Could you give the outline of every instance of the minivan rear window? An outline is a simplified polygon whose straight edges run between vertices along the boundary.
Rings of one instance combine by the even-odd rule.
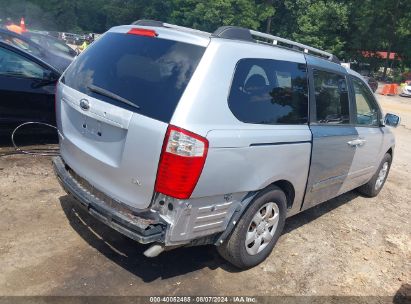
[[[127,108],[140,114],[168,123],[171,119],[175,109],[205,50],[204,47],[176,41],[162,39],[158,37],[148,37],[119,33],[107,33],[91,45],[88,50],[72,63],[63,77],[62,82],[72,88],[88,95],[121,107]],[[113,98],[102,93],[109,92],[120,98]],[[90,88],[98,88],[99,90],[90,90]],[[128,104],[122,100],[132,102]]]

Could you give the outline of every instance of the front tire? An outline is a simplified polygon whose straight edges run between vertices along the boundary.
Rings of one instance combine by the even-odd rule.
[[[223,244],[218,247],[218,252],[223,258],[235,266],[241,269],[247,269],[257,265],[266,259],[271,252],[282,232],[285,223],[286,213],[286,197],[283,191],[276,186],[270,186],[257,195],[253,200],[228,238]]]
[[[378,169],[369,182],[358,188],[357,189],[358,192],[368,197],[373,197],[377,196],[383,187],[388,176],[389,171],[391,166],[392,158],[390,154],[386,153],[384,156],[383,160],[382,160]]]

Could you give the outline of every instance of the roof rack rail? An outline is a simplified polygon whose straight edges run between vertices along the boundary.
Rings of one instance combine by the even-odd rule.
[[[163,22],[162,21],[152,20],[141,19],[133,22],[132,25],[146,26],[157,27],[162,27],[174,29],[183,31],[192,32],[200,34],[205,34],[210,35],[210,33],[186,27],[176,25]]]
[[[232,26],[224,26],[218,28],[212,35],[216,37],[228,39],[241,40],[260,43],[263,43],[275,46],[284,47],[309,54],[316,55],[335,63],[340,64],[339,59],[334,55],[328,52],[287,39],[275,36],[268,34],[245,28]]]

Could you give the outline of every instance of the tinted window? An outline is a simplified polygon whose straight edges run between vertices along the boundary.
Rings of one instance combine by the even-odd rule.
[[[68,69],[62,81],[69,86],[88,95],[122,107],[128,108],[139,113],[165,122],[169,122],[178,102],[188,83],[204,51],[204,47],[169,40],[118,33],[107,33],[89,47]],[[137,109],[114,99],[90,91],[90,85],[101,88],[117,95],[141,107]]]
[[[356,78],[352,77],[352,81],[355,94],[355,99],[357,112],[356,119],[356,123],[360,125],[377,126],[379,125],[379,110],[377,105],[372,94],[366,85],[360,80]]]
[[[243,122],[258,124],[302,124],[307,123],[308,117],[308,93],[307,84],[306,65],[292,62],[266,59],[243,59],[238,62],[235,72],[228,101],[229,107],[236,118]]]
[[[9,50],[0,47],[0,75],[5,76],[17,77],[32,78],[42,79],[44,76],[44,72],[45,72],[43,68],[37,64]]]
[[[346,77],[340,75],[324,71],[314,70],[314,81],[316,105],[317,123],[336,124],[350,124],[349,109],[349,103]]]

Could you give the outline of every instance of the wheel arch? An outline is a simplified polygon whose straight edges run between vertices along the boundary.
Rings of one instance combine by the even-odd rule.
[[[391,155],[391,158],[393,158],[393,154],[394,150],[393,147],[391,147],[387,150],[386,154],[387,153]]]
[[[278,187],[285,193],[287,201],[287,209],[291,209],[294,203],[295,195],[295,189],[293,185],[290,181],[286,180],[280,180],[275,182],[274,182],[270,185],[274,185]],[[260,190],[261,191],[265,189]]]
[[[249,192],[244,198],[241,205],[237,209],[232,216],[227,226],[225,231],[216,238],[214,244],[218,246],[228,237],[233,230],[235,226],[240,219],[251,204],[256,196],[263,191],[272,186],[276,186],[285,193],[287,202],[287,210],[289,210],[293,205],[295,197],[295,190],[293,185],[290,181],[283,179],[271,183],[265,187],[256,191]]]

